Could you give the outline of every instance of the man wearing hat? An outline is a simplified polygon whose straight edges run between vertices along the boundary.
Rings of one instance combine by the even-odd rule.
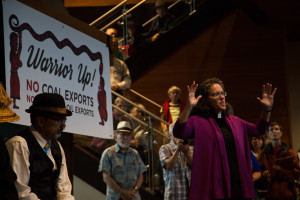
[[[138,152],[130,147],[131,140],[133,137],[132,129],[129,122],[125,121],[121,121],[118,125],[116,130],[115,135],[116,144],[108,148],[103,152],[100,163],[98,171],[103,173],[103,177],[104,181],[107,185],[106,198],[109,200],[114,199],[133,200],[131,199],[137,200],[141,199],[138,191],[142,184],[143,179],[143,175],[142,173],[146,171],[146,167],[139,156]]]
[[[151,36],[151,40],[153,41],[157,39],[160,35],[166,32],[170,29],[173,19],[173,17],[172,16],[168,14],[168,11],[166,6],[164,0],[156,0],[155,5],[155,9],[158,16],[158,17],[153,20],[148,33],[147,35]]]
[[[71,194],[72,185],[69,179],[64,151],[60,144],[56,139],[57,135],[61,134],[65,127],[66,117],[73,115],[70,111],[66,109],[65,102],[62,96],[58,94],[42,93],[44,94],[38,94],[34,99],[32,106],[24,111],[30,114],[31,123],[32,125],[7,141],[6,145],[10,156],[12,167],[17,175],[17,179],[15,183],[20,200],[24,199],[29,200],[35,200],[39,199],[46,200],[73,200],[74,198]]]

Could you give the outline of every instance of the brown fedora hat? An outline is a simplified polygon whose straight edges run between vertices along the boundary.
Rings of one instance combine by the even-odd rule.
[[[72,112],[66,109],[64,98],[61,95],[53,93],[43,93],[36,95],[33,101],[32,107],[31,105],[30,108],[25,110],[28,113],[32,113],[49,114],[67,116],[71,116],[72,114]]]

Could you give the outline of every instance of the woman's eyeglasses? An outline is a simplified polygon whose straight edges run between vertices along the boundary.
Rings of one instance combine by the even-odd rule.
[[[221,95],[225,97],[227,96],[227,93],[224,91],[220,91],[222,92],[216,92],[212,94],[210,94],[210,96],[215,97],[220,97]]]

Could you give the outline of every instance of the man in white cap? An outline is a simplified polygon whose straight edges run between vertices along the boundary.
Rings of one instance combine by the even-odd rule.
[[[103,152],[100,163],[98,171],[103,173],[103,177],[104,181],[107,185],[106,199],[110,200],[112,199],[133,200],[137,200],[141,199],[138,191],[142,184],[143,178],[143,173],[147,170],[144,164],[139,156],[138,152],[130,147],[131,140],[133,137],[132,129],[129,122],[125,121],[121,121],[118,125],[115,135],[116,144],[108,148]]]
[[[156,12],[158,15],[158,17],[153,20],[151,25],[149,29],[148,35],[151,36],[151,40],[153,41],[157,39],[161,34],[163,34],[168,31],[171,27],[173,21],[173,17],[168,13],[168,10],[165,4],[164,0],[156,0],[155,3],[155,8]]]

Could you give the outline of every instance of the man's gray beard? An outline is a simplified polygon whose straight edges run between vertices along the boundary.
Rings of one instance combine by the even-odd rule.
[[[119,143],[118,145],[122,148],[127,148],[131,145],[129,144]]]

